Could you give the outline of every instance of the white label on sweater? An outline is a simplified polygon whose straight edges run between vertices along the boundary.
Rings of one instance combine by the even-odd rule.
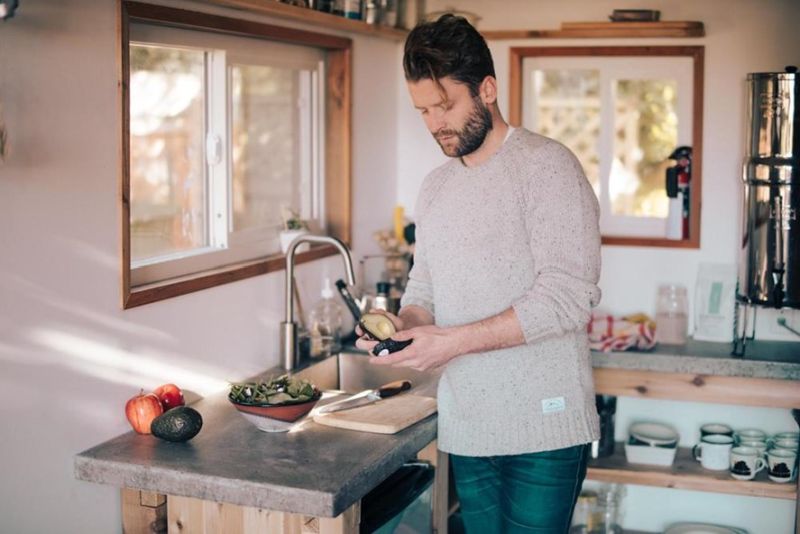
[[[554,397],[556,398],[542,399],[542,410],[544,414],[564,411],[565,407],[565,401],[564,397]]]

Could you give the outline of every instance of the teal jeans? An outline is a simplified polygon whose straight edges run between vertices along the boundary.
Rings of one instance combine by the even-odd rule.
[[[524,533],[563,534],[568,532],[574,507],[583,481],[586,475],[589,452],[589,443],[562,449],[518,455],[484,457],[450,456],[463,520],[467,534],[505,534]]]

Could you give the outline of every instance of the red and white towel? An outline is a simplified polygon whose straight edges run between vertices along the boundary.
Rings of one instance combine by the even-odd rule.
[[[621,351],[630,349],[641,350],[651,350],[655,345],[655,323],[647,315],[641,314],[622,317],[615,317],[610,314],[600,312],[592,314],[588,327],[590,349],[604,352]]]

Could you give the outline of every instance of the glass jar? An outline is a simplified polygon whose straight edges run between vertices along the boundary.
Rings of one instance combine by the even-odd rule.
[[[688,308],[687,291],[685,287],[678,285],[661,285],[658,289],[658,294],[656,308],[656,331],[655,336],[657,342],[666,344],[681,345],[685,344],[687,340],[688,320]]]

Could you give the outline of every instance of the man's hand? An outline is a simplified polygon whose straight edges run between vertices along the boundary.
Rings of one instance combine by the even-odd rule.
[[[394,365],[400,367],[409,367],[419,370],[428,370],[443,366],[456,356],[466,353],[459,335],[460,328],[444,328],[433,325],[426,325],[399,332],[392,336],[393,340],[399,341],[414,340],[411,344],[404,349],[388,355],[372,358],[369,363],[379,365]]]

